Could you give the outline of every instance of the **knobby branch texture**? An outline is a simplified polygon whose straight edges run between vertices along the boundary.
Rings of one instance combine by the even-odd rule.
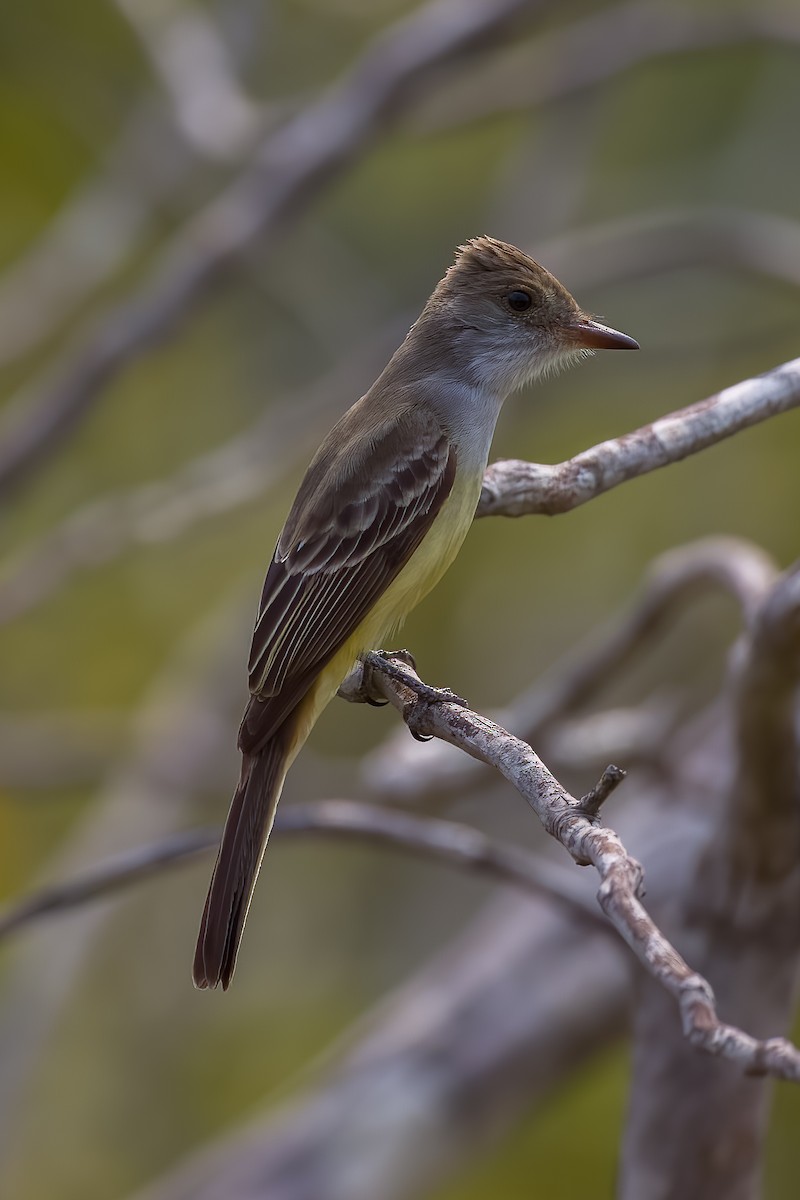
[[[800,1082],[800,1051],[784,1038],[758,1039],[719,1020],[712,989],[706,980],[689,966],[661,932],[641,902],[643,870],[612,830],[596,823],[599,805],[617,780],[607,774],[590,796],[580,801],[567,792],[528,745],[482,715],[472,711],[458,698],[446,692],[438,694],[421,680],[404,655],[369,654],[345,683],[340,693],[349,700],[384,699],[394,704],[416,737],[438,737],[500,771],[538,816],[546,831],[564,846],[578,865],[593,865],[600,876],[598,903],[648,973],[673,995],[680,1009],[684,1036],[697,1048],[732,1061],[744,1072]]]

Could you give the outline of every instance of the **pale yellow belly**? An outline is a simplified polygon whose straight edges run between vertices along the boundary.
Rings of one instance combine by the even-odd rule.
[[[390,585],[371,611],[319,676],[304,702],[290,761],[295,757],[321,712],[334,696],[338,688],[359,657],[368,650],[386,647],[387,641],[396,633],[406,616],[438,582],[454,560],[472,523],[480,494],[481,475],[476,478],[456,480],[452,491],[435,522],[411,559]]]

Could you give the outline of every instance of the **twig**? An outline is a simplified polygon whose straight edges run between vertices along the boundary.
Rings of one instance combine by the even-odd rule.
[[[464,825],[432,818],[423,818],[352,801],[330,800],[279,810],[272,836],[318,835],[348,841],[359,840],[408,851],[567,905],[578,918],[606,931],[609,927],[598,910],[561,878],[564,871],[516,847],[495,844],[478,831]],[[219,845],[220,829],[180,831],[152,845],[131,850],[93,866],[75,879],[43,889],[0,913],[0,939],[43,916],[76,908],[156,875],[169,868],[193,861]]]
[[[577,809],[595,825],[598,821],[601,808],[614,790],[626,777],[626,770],[611,764],[605,768],[600,779],[578,802]]]
[[[629,434],[602,443],[565,462],[551,466],[508,460],[493,463],[487,470],[477,516],[542,514],[553,515],[574,509],[618,485],[685,458],[763,420],[800,406],[800,357],[756,377],[734,385],[691,406],[668,415]]]
[[[761,1041],[719,1020],[710,984],[690,968],[653,922],[640,900],[644,873],[639,863],[629,856],[615,832],[593,823],[542,763],[531,747],[486,718],[456,703],[419,701],[418,690],[428,688],[405,662],[398,663],[407,682],[399,683],[385,675],[383,656],[370,653],[351,679],[350,687],[371,689],[373,696],[391,701],[414,732],[440,738],[499,770],[534,810],[548,833],[560,842],[578,864],[593,864],[601,879],[597,901],[648,973],[673,995],[680,1009],[684,1034],[691,1043],[709,1053],[731,1059],[741,1070],[800,1082],[800,1052],[788,1041],[779,1037]]]
[[[382,128],[394,120],[435,69],[498,38],[520,16],[546,10],[548,0],[433,0],[377,37],[345,77],[327,89],[262,143],[250,167],[219,197],[184,226],[161,257],[154,272],[137,295],[106,315],[36,397],[25,393],[9,404],[0,447],[0,495],[6,494],[44,461],[95,401],[102,387],[129,361],[171,328],[258,236],[263,251],[270,237],[299,217],[320,189],[364,151]]]

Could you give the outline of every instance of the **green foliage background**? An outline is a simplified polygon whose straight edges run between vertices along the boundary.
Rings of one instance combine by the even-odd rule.
[[[210,780],[175,778],[176,802],[148,798],[146,773],[129,773],[153,723],[187,720],[226,662],[243,661],[261,575],[307,454],[337,414],[367,387],[379,364],[364,353],[392,319],[409,322],[465,237],[488,231],[533,251],[589,226],[694,206],[731,207],[799,220],[800,166],[797,150],[800,40],[654,56],[562,101],[434,132],[425,130],[426,102],[320,195],[268,254],[256,246],[205,302],[105,387],[100,401],[41,472],[3,506],[1,601],[28,549],[84,505],[168,478],[267,415],[305,403],[312,383],[352,359],[352,388],[315,407],[290,444],[274,446],[258,495],[177,531],[167,515],[111,554],[103,551],[0,629],[0,720],[33,735],[31,781],[0,762],[0,891],[8,900],[97,856],[150,840],[171,828],[221,821],[235,772],[234,735],[245,682],[222,703],[222,722],[197,735],[219,738],[219,769]],[[235,988],[226,997],[193,993],[188,970],[209,862],[161,877],[122,897],[24,932],[3,951],[0,979],[0,1103],[14,1111],[0,1160],[0,1194],[28,1200],[122,1196],[164,1171],[195,1147],[298,1088],[303,1072],[353,1018],[456,932],[489,893],[484,885],[374,850],[294,843],[272,848],[252,913]],[[686,540],[720,532],[753,539],[786,565],[798,554],[800,416],[794,412],[554,521],[480,522],[448,578],[409,621],[404,637],[428,679],[448,682],[481,709],[506,701],[624,604],[653,556]],[[602,357],[508,404],[494,454],[555,462],[798,354],[798,285],[730,256],[730,261],[669,262],[600,282],[564,277],[584,305],[641,340],[642,354]],[[5,5],[0,20],[0,264],[9,272],[82,188],[103,169],[133,111],[149,106],[155,158],[171,152],[169,105],[119,8],[102,0]],[[437,1200],[611,1195],[624,1105],[627,1058],[622,1046],[575,1079],[509,1137],[436,1193]],[[413,5],[355,0],[231,0],[208,9],[243,58],[242,80],[254,101],[295,104],[338,75],[376,32]],[[231,176],[233,168],[201,161],[186,150],[183,180],[152,211],[123,268],[34,347],[0,369],[3,395],[36,390],[85,327],[146,277],[176,227]],[[354,758],[393,727],[391,716],[334,704],[287,785],[286,800],[357,793]],[[678,684],[699,704],[719,683],[734,624],[702,609],[638,685]],[[769,1151],[768,1200],[796,1195],[798,1098],[780,1088]],[[452,813],[502,836],[533,844],[537,834],[510,794],[489,811],[473,798]],[[94,764],[62,781],[48,770],[52,728],[85,731]],[[604,8],[561,5],[541,28]],[[670,6],[734,17],[746,4]],[[102,242],[103,228],[85,229],[87,254]],[[47,971],[57,952],[65,973]]]

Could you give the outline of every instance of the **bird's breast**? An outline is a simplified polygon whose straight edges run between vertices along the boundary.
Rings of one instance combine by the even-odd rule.
[[[322,710],[333,697],[341,683],[361,655],[372,649],[387,648],[387,642],[397,631],[408,614],[442,577],[455,558],[472,523],[480,494],[483,475],[481,471],[457,473],[452,490],[428,532],[411,558],[378,599],[373,607],[316,680],[307,699],[300,744]]]

